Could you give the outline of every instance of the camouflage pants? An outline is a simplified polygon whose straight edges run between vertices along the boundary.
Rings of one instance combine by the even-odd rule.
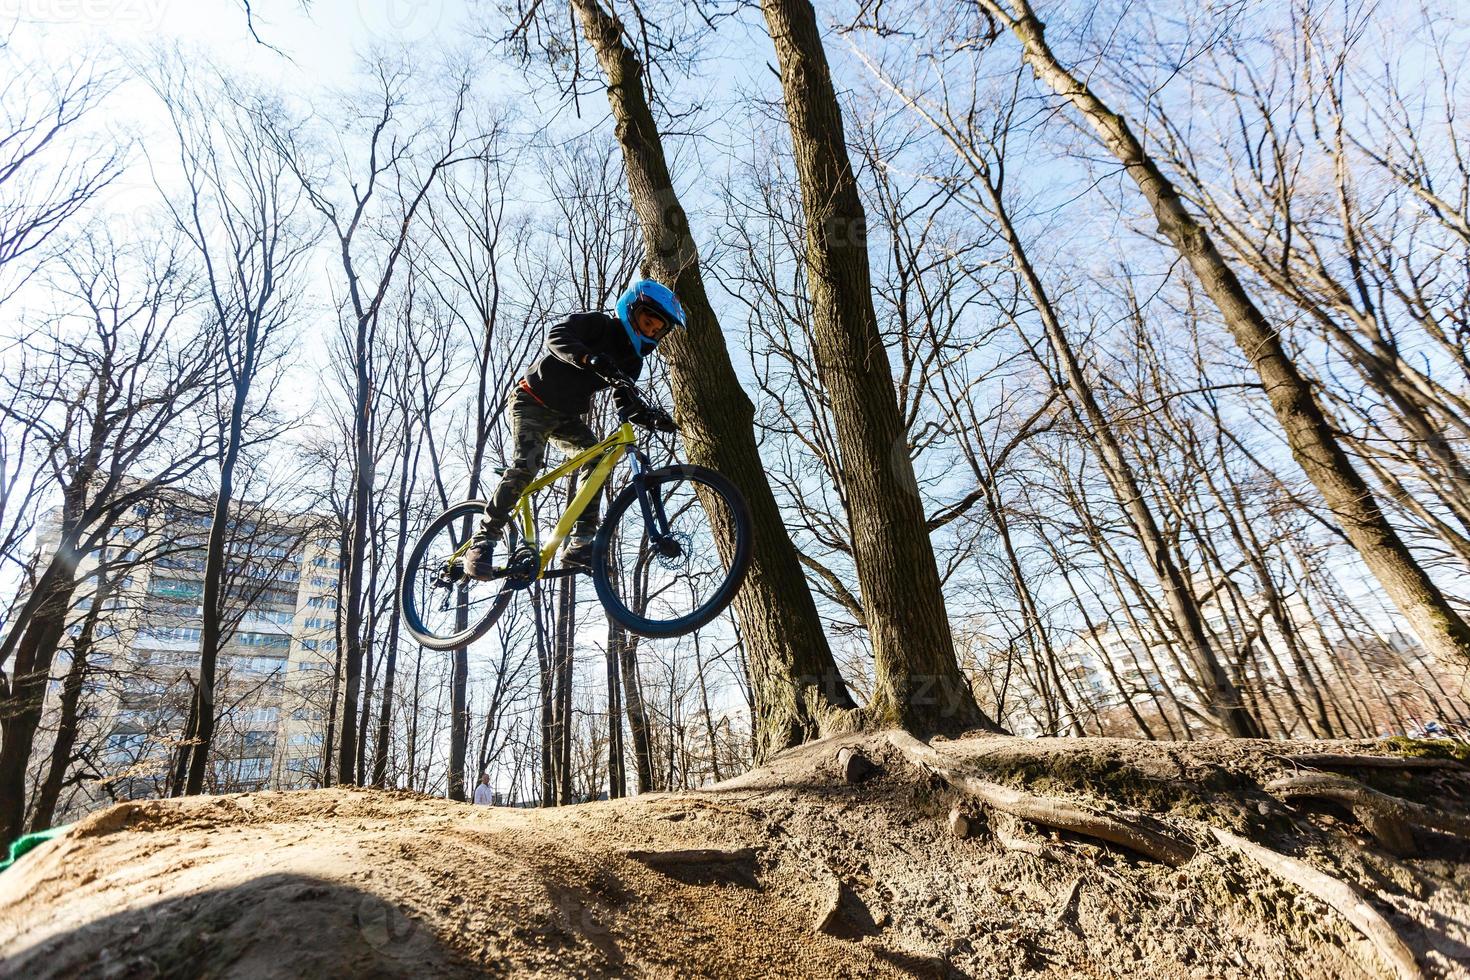
[[[534,480],[544,464],[546,446],[549,441],[569,456],[589,448],[599,441],[582,416],[571,414],[546,407],[518,389],[510,400],[512,456],[500,480],[490,495],[490,513],[482,525],[482,533],[498,535],[509,521],[511,509],[524,491]],[[574,541],[594,537],[598,521],[598,500],[594,498],[579,518],[570,536]]]

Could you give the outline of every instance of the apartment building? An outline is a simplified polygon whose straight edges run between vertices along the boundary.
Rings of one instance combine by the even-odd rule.
[[[323,730],[337,654],[336,628],[340,573],[336,541],[322,538],[321,521],[312,515],[246,507],[232,526],[226,568],[228,638],[217,663],[216,726],[208,788],[216,792],[320,786],[323,773]],[[120,798],[161,794],[186,723],[200,656],[205,545],[211,523],[208,502],[180,494],[138,509],[114,538],[115,543],[82,565],[84,587],[78,612],[88,609],[100,564],[118,568],[116,582],[100,617],[89,692],[97,710],[91,724],[102,749],[94,761]]]

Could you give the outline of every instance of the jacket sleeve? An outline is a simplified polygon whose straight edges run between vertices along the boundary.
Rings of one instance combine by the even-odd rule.
[[[556,358],[579,368],[585,367],[585,358],[593,352],[590,346],[586,328],[577,317],[570,317],[552,327],[548,333],[547,342],[547,349]]]

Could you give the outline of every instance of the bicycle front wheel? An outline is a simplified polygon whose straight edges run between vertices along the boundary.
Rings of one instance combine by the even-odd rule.
[[[710,622],[729,605],[743,582],[751,555],[751,520],[745,500],[731,481],[712,470],[696,466],[672,466],[650,471],[637,478],[613,501],[595,542],[591,568],[597,595],[610,617],[632,632],[647,637],[671,637],[686,634]]]
[[[404,622],[412,637],[424,647],[434,650],[454,650],[482,637],[505,610],[514,592],[505,577],[487,581],[469,580],[455,567],[486,513],[484,501],[467,501],[454,505],[437,517],[413,546],[400,585],[400,601]]]

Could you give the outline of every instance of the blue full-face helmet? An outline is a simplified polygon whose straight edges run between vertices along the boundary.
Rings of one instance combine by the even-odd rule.
[[[618,316],[628,334],[634,350],[641,357],[652,352],[660,340],[672,330],[686,326],[685,313],[674,292],[657,281],[645,279],[633,283],[620,297],[616,305]],[[635,313],[640,309],[645,309],[659,317],[665,325],[654,338],[645,336],[636,329],[634,322]]]

